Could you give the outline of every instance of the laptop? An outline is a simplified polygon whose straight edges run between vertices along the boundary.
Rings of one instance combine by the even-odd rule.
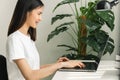
[[[85,64],[85,68],[76,67],[72,68],[63,68],[59,69],[59,71],[63,71],[74,72],[93,72],[97,71],[97,69],[99,65],[101,58],[105,50],[107,43],[109,39],[109,37],[108,35],[107,41],[106,41],[104,46],[102,47],[102,51],[99,53],[97,57],[99,58],[96,60],[79,60]]]

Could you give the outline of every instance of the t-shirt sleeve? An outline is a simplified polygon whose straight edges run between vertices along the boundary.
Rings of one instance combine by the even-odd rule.
[[[13,37],[9,37],[7,41],[7,51],[8,57],[11,63],[13,60],[19,59],[24,58],[25,58],[24,51],[24,47],[22,43],[19,38]]]

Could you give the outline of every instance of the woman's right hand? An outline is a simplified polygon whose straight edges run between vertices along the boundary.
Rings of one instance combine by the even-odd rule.
[[[81,61],[77,60],[68,60],[70,61],[62,62],[61,61],[62,67],[70,68],[77,67],[84,68],[85,66]]]
[[[66,57],[61,57],[56,61],[59,62],[65,62],[70,60]]]

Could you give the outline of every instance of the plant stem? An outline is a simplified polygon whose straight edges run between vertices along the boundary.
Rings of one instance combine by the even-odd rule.
[[[74,10],[70,4],[69,5],[70,7],[74,15],[75,15],[75,14]]]

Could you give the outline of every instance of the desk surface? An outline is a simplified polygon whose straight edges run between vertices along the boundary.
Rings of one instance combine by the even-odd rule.
[[[99,65],[98,70],[95,72],[69,72],[57,71],[53,77],[53,79],[51,80],[119,80],[119,75],[120,77],[119,72],[120,71],[116,68],[115,67],[115,61],[101,61]]]

